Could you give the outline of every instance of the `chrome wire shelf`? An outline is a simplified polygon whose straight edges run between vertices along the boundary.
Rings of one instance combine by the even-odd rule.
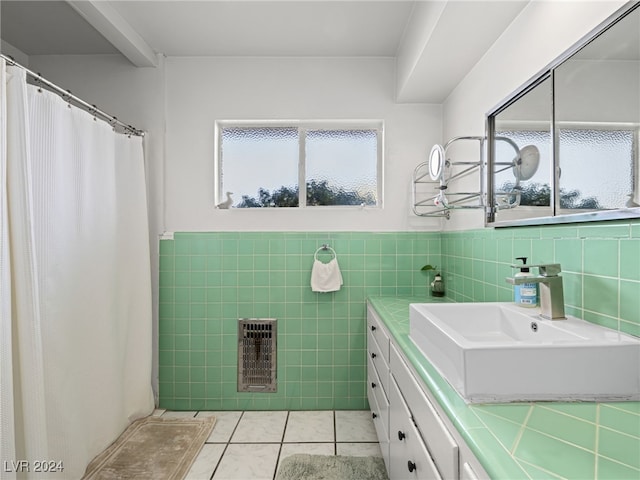
[[[412,179],[412,211],[416,216],[427,217],[443,217],[450,220],[451,211],[457,209],[475,209],[484,208],[485,204],[484,173],[484,166],[485,137],[471,136],[452,137],[444,146],[439,149],[444,155],[444,160],[440,168],[433,168],[433,156],[428,160],[417,165],[413,172]],[[469,141],[478,142],[478,161],[453,161],[447,157],[447,151],[454,144],[461,141]],[[478,190],[470,191],[456,191],[450,188],[450,182],[478,172]]]

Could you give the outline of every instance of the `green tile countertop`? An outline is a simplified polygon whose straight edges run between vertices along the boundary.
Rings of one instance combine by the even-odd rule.
[[[409,304],[433,301],[424,297],[371,297],[367,300],[374,307],[402,350],[490,476],[496,479],[558,478],[569,479],[640,479],[640,402],[614,402],[608,403],[586,402],[541,402],[486,404],[467,404],[425,358],[409,339]]]

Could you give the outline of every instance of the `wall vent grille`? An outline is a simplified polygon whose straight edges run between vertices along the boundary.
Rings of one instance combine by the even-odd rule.
[[[245,319],[238,320],[238,392],[276,392],[277,388],[276,380],[277,338],[277,320],[270,318]]]

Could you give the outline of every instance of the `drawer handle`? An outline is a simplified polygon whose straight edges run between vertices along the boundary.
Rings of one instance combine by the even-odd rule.
[[[374,359],[378,356],[374,353],[371,353],[371,358]]]
[[[406,436],[402,431],[398,431],[398,439],[401,441],[406,438]]]
[[[375,331],[376,329],[376,328],[373,324],[371,327],[371,331]]]
[[[371,385],[372,388],[376,388],[377,384],[376,386],[376,383],[372,382]]]
[[[408,469],[411,473],[415,470],[417,469],[416,464],[413,462],[409,460],[408,463]]]
[[[377,418],[378,415],[377,414],[372,412],[372,417],[373,419]]]

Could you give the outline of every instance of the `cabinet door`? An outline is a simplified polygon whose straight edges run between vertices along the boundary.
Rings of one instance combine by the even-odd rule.
[[[389,395],[390,405],[390,460],[389,477],[393,480],[413,479],[426,480],[442,480],[411,418],[410,413],[398,388],[392,376],[391,378]]]
[[[368,360],[367,389],[367,395],[375,429],[378,437],[379,443],[388,472],[389,470],[389,439],[388,432],[389,410],[389,402],[378,377],[377,372],[370,359]]]
[[[414,420],[442,476],[447,479],[458,479],[459,447],[433,406],[409,370],[409,368],[402,359],[396,348],[392,344],[391,349],[391,371],[400,388]]]

